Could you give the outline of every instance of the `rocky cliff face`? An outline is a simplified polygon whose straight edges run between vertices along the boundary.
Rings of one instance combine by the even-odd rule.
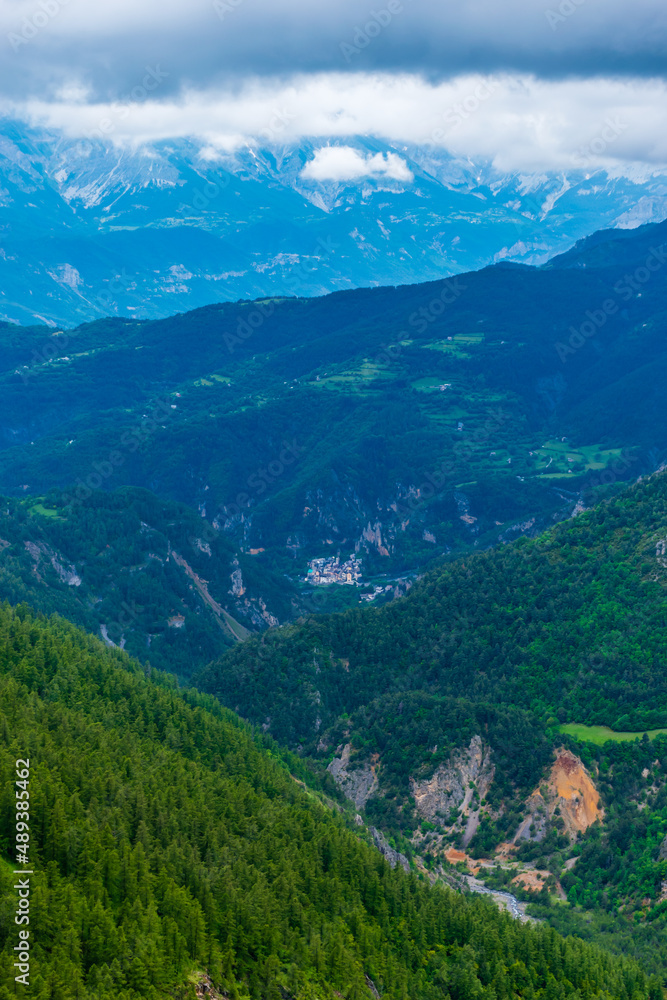
[[[372,826],[371,831],[374,844],[387,860],[391,867],[394,868],[399,864],[407,872],[410,868],[408,860],[404,855],[397,851],[391,846],[382,832]]]
[[[663,841],[659,850],[658,859],[659,861],[663,861],[667,860],[667,834]]]
[[[66,565],[67,560],[49,546],[42,542],[25,541],[24,545],[34,563],[33,571],[38,580],[43,581],[40,572],[40,563],[44,557],[50,562],[57,575],[58,579],[69,586],[80,587],[82,582],[74,564]]]
[[[476,791],[479,802],[484,799],[492,783],[495,771],[495,767],[491,761],[491,750],[484,745],[480,736],[476,735],[471,739],[469,747],[453,752],[450,761],[445,765],[440,765],[430,779],[419,781],[411,778],[410,787],[415,800],[416,809],[424,819],[442,825],[446,822],[452,810],[455,809],[462,813],[468,812]]]
[[[481,736],[475,735],[468,746],[453,752],[448,763],[439,766],[431,778],[419,780],[410,777],[410,789],[417,811],[422,818],[433,823],[442,830],[453,827],[451,814],[456,813],[456,823],[463,823],[463,842],[465,846],[472,840],[479,822],[480,809],[494,778],[495,767],[491,760],[491,749],[482,742]],[[338,755],[327,767],[347,798],[354,803],[357,809],[363,809],[368,801],[376,792],[383,794],[378,775],[379,762],[377,758],[359,765],[351,764],[352,754],[351,743],[338,748]]]
[[[255,628],[261,630],[265,628],[278,626],[280,622],[278,618],[268,610],[265,600],[261,596],[254,597],[247,594],[247,589],[237,557],[231,562],[230,585],[228,592],[234,599],[234,610]]]
[[[351,743],[338,748],[341,755],[333,760],[328,766],[328,770],[347,798],[354,803],[357,809],[364,808],[368,800],[378,787],[378,781],[376,773],[376,764],[364,764],[356,768],[350,769],[351,753]]]
[[[547,822],[562,818],[564,831],[571,841],[575,840],[580,832],[584,832],[595,822],[604,818],[604,811],[600,805],[600,796],[589,773],[579,758],[569,750],[561,748],[556,751],[556,758],[550,772],[548,780],[532,793],[527,802],[528,813],[515,835],[514,841],[527,840],[542,840],[546,833]]]

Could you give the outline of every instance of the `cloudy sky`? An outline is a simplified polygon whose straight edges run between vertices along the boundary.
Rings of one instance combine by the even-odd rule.
[[[628,173],[667,168],[667,4],[659,0],[377,0],[209,0],[0,0],[0,108],[4,113],[47,123],[74,136],[105,134],[116,143],[190,135],[201,139],[208,156],[252,138],[268,143],[312,136],[339,141],[352,134],[372,135],[398,143],[431,143],[461,155],[494,159],[501,169],[559,169],[602,166]],[[358,164],[349,152],[323,152],[309,167],[314,178],[362,169],[399,175],[406,168],[400,160]]]

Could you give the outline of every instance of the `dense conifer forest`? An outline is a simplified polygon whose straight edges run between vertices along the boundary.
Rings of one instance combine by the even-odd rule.
[[[231,997],[367,997],[374,988],[387,998],[605,997],[658,1000],[662,991],[631,962],[621,961],[575,939],[564,939],[548,928],[520,925],[483,900],[470,900],[390,865],[350,829],[344,814],[331,807],[317,779],[292,774],[293,758],[261,747],[241,721],[206,696],[178,692],[164,676],[146,674],[124,654],[108,650],[61,619],[36,616],[25,607],[4,607],[0,615],[1,718],[3,792],[0,819],[3,842],[2,999],[16,996],[11,965],[14,944],[12,850],[15,760],[31,758],[31,862],[34,868],[30,931],[34,949],[31,995],[40,998],[108,1000],[186,995],[188,977],[206,974]]]

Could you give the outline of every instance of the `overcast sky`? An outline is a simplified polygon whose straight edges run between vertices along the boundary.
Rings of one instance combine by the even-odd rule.
[[[459,154],[492,158],[504,169],[562,169],[577,164],[631,170],[666,167],[667,3],[655,0],[382,0],[170,0],[0,0],[0,90],[4,112],[48,122],[73,134],[89,134],[101,125],[115,142],[195,135],[213,152],[254,137],[269,141],[306,135],[337,139],[354,134],[374,135],[397,142],[435,143]],[[314,178],[334,169],[360,170],[360,163],[333,164],[332,154],[323,154],[310,168]],[[367,170],[405,171],[401,164],[376,164]],[[132,108],[121,110],[118,103],[130,100]]]

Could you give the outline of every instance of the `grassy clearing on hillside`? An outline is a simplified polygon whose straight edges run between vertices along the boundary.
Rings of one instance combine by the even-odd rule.
[[[643,732],[616,732],[605,726],[590,726],[574,723],[559,726],[558,731],[579,740],[590,742],[600,746],[609,741],[621,742],[639,739],[643,736]],[[667,734],[667,729],[646,730],[648,736],[651,740],[662,734]]]
[[[445,380],[441,377],[428,376],[419,379],[412,382],[412,387],[417,390],[422,392],[445,391],[452,387],[452,383]]]
[[[395,372],[389,371],[382,364],[365,359],[363,363],[358,367],[347,369],[331,374],[320,375],[314,380],[309,381],[309,385],[321,388],[333,389],[337,391],[345,390],[358,392],[368,388],[369,384],[377,380],[392,380],[397,377]]]
[[[471,357],[466,349],[481,344],[484,339],[484,335],[480,333],[471,333],[469,334],[457,334],[452,337],[448,337],[445,339],[433,341],[424,345],[425,349],[443,352],[461,358],[466,358]]]
[[[59,513],[56,509],[46,507],[40,502],[32,505],[30,509],[31,513],[35,513],[48,518],[63,520]]]
[[[532,457],[536,459],[537,469],[543,473],[542,478],[547,478],[563,474],[567,475],[572,471],[578,472],[587,471],[598,471],[605,468],[613,461],[621,456],[621,449],[617,448],[613,449],[603,448],[598,444],[587,445],[574,448],[566,441],[547,441],[542,447],[530,453]]]

